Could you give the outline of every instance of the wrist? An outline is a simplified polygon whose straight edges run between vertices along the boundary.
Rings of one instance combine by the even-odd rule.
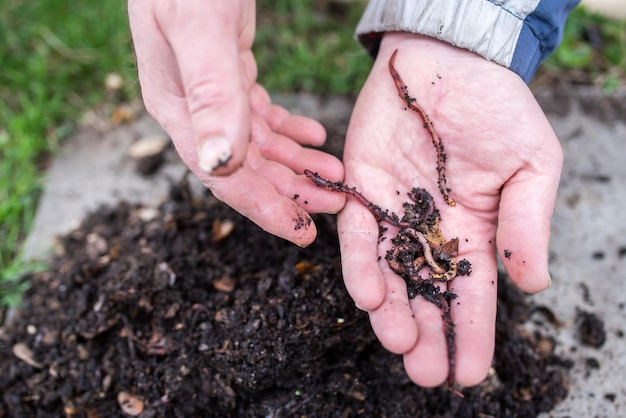
[[[498,72],[520,80],[515,74],[508,69],[469,50],[454,46],[446,42],[428,36],[404,32],[389,32],[384,34],[380,43],[379,52],[376,60],[377,64],[386,68],[390,56],[395,50],[399,50],[399,58],[414,69],[413,74],[408,73],[406,77],[427,78],[432,83],[472,82],[492,76],[493,72]],[[445,80],[440,79],[445,76]]]
[[[540,63],[553,51],[560,41],[566,17],[579,0],[547,0],[531,5],[527,2],[500,2],[481,0],[370,0],[356,31],[356,35],[365,48],[373,55],[377,54],[382,33],[397,31],[426,35],[474,52],[515,72],[526,82],[530,81]]]

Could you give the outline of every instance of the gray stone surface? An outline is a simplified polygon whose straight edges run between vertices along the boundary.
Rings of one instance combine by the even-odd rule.
[[[583,114],[575,102],[568,116],[551,118],[551,122],[561,141],[564,150],[565,162],[552,228],[550,269],[553,281],[550,289],[531,298],[536,303],[548,306],[564,326],[549,331],[557,338],[557,352],[575,361],[569,398],[547,416],[564,417],[626,417],[626,343],[624,318],[626,314],[626,218],[624,211],[626,207],[626,124],[623,120],[608,124]],[[607,338],[606,343],[599,349],[580,345],[576,317],[577,309],[596,314],[604,321]],[[598,360],[599,368],[595,370],[592,359]]]
[[[531,298],[534,303],[550,307],[562,325],[558,329],[547,325],[529,325],[542,327],[555,336],[558,353],[574,360],[569,397],[547,416],[562,417],[577,417],[588,416],[617,417],[626,415],[626,342],[624,337],[626,249],[626,123],[622,119],[604,123],[581,108],[578,98],[569,96],[566,115],[549,117],[564,146],[565,164],[553,225],[550,268],[554,282],[550,289]],[[160,132],[158,125],[146,115],[136,123],[104,132],[83,128],[66,146],[51,167],[33,230],[27,244],[27,256],[40,258],[45,255],[55,235],[69,231],[86,213],[101,204],[116,204],[120,199],[152,205],[157,204],[165,195],[170,182],[180,178],[184,170],[172,149],[163,169],[153,177],[146,178],[138,175],[133,161],[125,155],[129,145],[139,137]],[[302,113],[324,120],[347,121],[352,101],[345,99],[322,99],[311,96],[279,96],[278,101]],[[594,313],[604,321],[607,333],[607,342],[600,349],[580,346],[576,320],[577,308]],[[337,137],[344,135],[346,124],[340,124],[331,135]],[[590,367],[590,359],[598,360],[599,368]],[[342,145],[334,144],[330,147],[338,153]]]
[[[166,162],[157,174],[148,177],[138,174],[137,162],[127,155],[128,149],[133,142],[145,136],[165,134],[157,123],[144,113],[136,122],[114,128],[85,126],[66,142],[59,154],[53,161],[47,174],[42,195],[31,233],[25,243],[24,254],[26,259],[42,260],[46,258],[52,248],[56,236],[67,233],[80,222],[86,214],[102,205],[114,205],[122,200],[150,205],[156,205],[166,197],[170,184],[180,178],[185,170],[172,148],[166,154]]]

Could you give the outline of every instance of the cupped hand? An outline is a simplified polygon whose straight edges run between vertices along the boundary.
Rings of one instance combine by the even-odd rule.
[[[171,137],[178,152],[185,163],[216,196],[269,232],[303,246],[313,241],[316,235],[316,229],[308,213],[338,211],[343,207],[345,197],[316,188],[302,175],[305,167],[333,178],[343,178],[343,166],[337,158],[310,147],[322,145],[325,140],[325,130],[318,122],[305,117],[292,115],[285,109],[271,103],[269,95],[256,81],[256,63],[251,49],[255,31],[255,2],[243,0],[221,1],[185,0],[129,0],[128,9],[144,102],[148,111],[162,126]]]
[[[376,62],[354,108],[344,150],[345,182],[361,191],[370,201],[401,215],[407,192],[417,186],[426,188],[434,197],[441,214],[441,229],[446,239],[459,238],[459,259],[467,259],[472,264],[472,273],[441,285],[459,295],[450,303],[456,333],[456,381],[463,385],[474,385],[484,379],[492,360],[494,347],[497,286],[496,250],[513,281],[524,291],[537,292],[549,287],[548,252],[550,225],[562,164],[562,152],[557,138],[525,83],[513,72],[472,53],[430,38],[404,33],[389,33],[384,36]],[[391,271],[384,257],[391,244],[390,239],[380,240],[377,222],[369,211],[351,197],[339,215],[338,224],[345,284],[357,306],[369,312],[372,328],[387,350],[403,355],[406,372],[416,384],[433,387],[444,382],[448,374],[447,349],[440,309],[420,297],[409,301],[404,280]],[[399,49],[394,65],[408,87],[408,91],[428,114],[445,147],[447,182],[455,207],[446,204],[437,186],[436,151],[421,119],[402,102],[388,70],[388,60],[395,49]],[[386,235],[393,238],[398,228],[390,228]]]

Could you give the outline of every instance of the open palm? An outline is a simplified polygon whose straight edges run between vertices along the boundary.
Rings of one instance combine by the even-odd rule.
[[[477,384],[485,377],[493,356],[497,288],[496,248],[512,280],[525,291],[536,292],[546,288],[550,281],[547,266],[550,218],[553,210],[562,162],[560,145],[546,118],[523,81],[511,71],[471,53],[432,39],[410,34],[386,34],[382,42],[378,57],[353,111],[344,152],[345,183],[357,187],[369,200],[401,215],[407,192],[417,186],[430,190],[441,213],[441,230],[447,239],[459,237],[459,257],[472,263],[471,277],[460,277],[443,285],[459,296],[450,304],[456,333],[456,380],[463,385]],[[379,226],[369,211],[353,199],[349,199],[338,220],[345,283],[357,306],[369,312],[372,327],[383,345],[390,351],[404,355],[405,368],[412,381],[424,386],[435,386],[444,382],[448,374],[447,350],[440,309],[420,297],[408,300],[405,282],[388,267],[384,255],[392,245],[389,239],[379,240]],[[395,65],[412,95],[429,115],[445,147],[448,186],[457,206],[446,205],[437,185],[436,152],[421,119],[404,105],[397,92],[388,70],[388,60],[395,48],[399,50]],[[398,229],[391,227],[386,235],[393,238]]]

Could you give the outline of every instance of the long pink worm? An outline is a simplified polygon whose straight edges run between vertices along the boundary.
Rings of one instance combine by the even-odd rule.
[[[417,102],[417,100],[409,95],[407,86],[403,81],[400,75],[394,66],[395,60],[398,50],[396,49],[391,56],[389,62],[389,71],[396,87],[399,96],[405,103],[408,108],[418,113],[422,120],[424,128],[426,129],[431,137],[432,141],[437,153],[437,162],[438,184],[439,190],[447,204],[455,207],[456,203],[449,195],[450,189],[446,186],[447,180],[445,170],[446,155],[444,150],[444,146],[441,140],[436,133],[433,124],[425,111]]]
[[[393,213],[389,214],[389,210],[384,210],[364,197],[355,187],[350,187],[338,181],[337,182],[323,178],[318,173],[305,169],[304,174],[315,184],[319,187],[322,187],[332,191],[345,193],[355,198],[372,212],[377,221],[384,221],[394,226],[405,228],[410,226],[410,222],[401,221],[397,214]]]

